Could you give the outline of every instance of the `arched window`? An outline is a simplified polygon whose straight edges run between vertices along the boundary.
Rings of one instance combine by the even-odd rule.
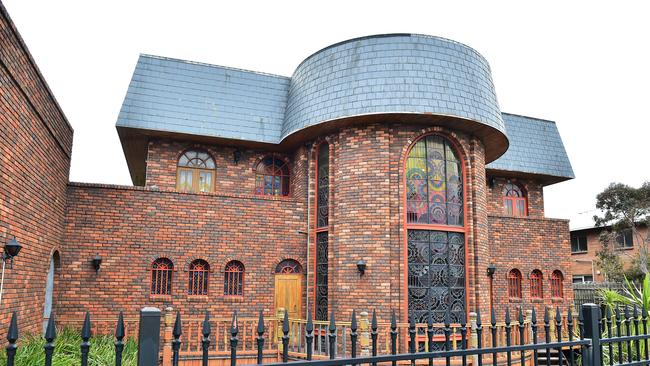
[[[289,193],[289,169],[287,164],[281,159],[271,156],[267,156],[258,163],[255,169],[256,178],[255,185],[255,193],[259,195],[264,195],[287,196]]]
[[[521,272],[517,269],[511,269],[508,274],[508,292],[509,298],[522,299],[522,276]]]
[[[208,295],[209,264],[205,260],[197,259],[192,262],[189,267],[189,272],[188,295]]]
[[[150,291],[151,295],[171,295],[172,285],[173,264],[172,261],[166,258],[159,258],[152,262],[150,272],[151,270],[151,287]]]
[[[551,279],[551,296],[555,298],[563,298],[563,280],[564,280],[562,272],[558,270],[556,270],[552,272]]]
[[[224,281],[224,295],[229,296],[242,296],[244,287],[244,266],[241,262],[237,261],[231,261],[226,264],[225,270]]]
[[[523,189],[515,183],[509,182],[504,186],[503,193],[504,207],[506,215],[519,216],[527,216],[527,201],[525,193]]]
[[[426,323],[430,319],[437,323],[442,323],[448,314],[452,323],[458,323],[466,319],[466,270],[464,212],[463,164],[450,140],[440,135],[432,134],[418,139],[412,146],[407,157],[405,174],[406,188],[407,272],[407,296],[409,317],[414,319],[416,323]]]
[[[543,275],[541,271],[536,269],[531,272],[530,277],[530,286],[531,298],[543,298]]]
[[[199,150],[186,150],[181,156],[178,161],[177,174],[177,189],[186,192],[212,192],[214,189],[216,172],[215,171],[215,164],[214,160],[207,152]]]
[[[302,273],[302,266],[296,261],[292,259],[286,259],[282,261],[276,266],[275,273],[278,274],[297,274]]]

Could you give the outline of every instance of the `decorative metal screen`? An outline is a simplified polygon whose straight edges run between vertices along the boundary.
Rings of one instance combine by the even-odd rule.
[[[151,286],[150,293],[153,295],[171,295],[173,268],[173,263],[168,258],[158,258],[152,263],[151,270]]]
[[[329,211],[329,145],[324,142],[318,147],[317,163],[316,216],[316,284],[315,289],[316,293],[315,316],[316,320],[328,320],[328,245]]]
[[[463,233],[422,230],[408,230],[408,298],[409,316],[414,316],[417,323],[427,323],[429,315],[434,323],[443,323],[448,311],[452,323],[459,323],[461,319],[466,318],[465,289],[465,242]]]
[[[317,232],[316,243],[316,320],[328,320],[328,232]]]
[[[329,210],[329,146],[326,142],[319,146],[318,154],[317,189],[317,228],[324,228],[328,226]]]

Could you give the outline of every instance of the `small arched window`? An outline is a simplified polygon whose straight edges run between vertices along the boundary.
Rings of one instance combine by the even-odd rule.
[[[525,193],[523,189],[515,183],[509,182],[504,186],[503,193],[504,207],[506,215],[517,216],[527,216],[527,201]]]
[[[522,276],[521,272],[517,269],[511,269],[508,273],[508,292],[509,298],[522,299]]]
[[[171,295],[172,284],[173,266],[172,261],[166,258],[159,258],[152,262],[150,271],[151,271],[151,282],[150,295]]]
[[[229,296],[242,296],[244,287],[244,266],[241,262],[237,261],[231,261],[226,264],[225,270],[224,283],[224,295]]]
[[[186,192],[213,192],[214,190],[216,172],[215,171],[215,164],[214,160],[207,152],[199,150],[186,150],[181,156],[178,161],[177,174],[177,189]]]
[[[188,292],[189,295],[208,295],[209,266],[209,265],[206,261],[199,259],[192,261],[189,267],[189,271]]]
[[[558,270],[554,270],[551,276],[551,296],[555,298],[563,298],[563,280],[564,280],[562,272]]]
[[[278,274],[297,274],[302,273],[302,266],[296,261],[292,259],[286,259],[282,261],[276,266],[275,273]]]
[[[255,185],[255,194],[262,195],[286,196],[289,194],[289,182],[290,178],[288,165],[281,159],[271,156],[267,156],[258,163],[255,169],[256,178]]]
[[[543,275],[541,271],[536,269],[531,272],[530,277],[530,286],[531,298],[543,298]]]

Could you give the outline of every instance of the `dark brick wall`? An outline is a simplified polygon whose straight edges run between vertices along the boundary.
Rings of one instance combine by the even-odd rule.
[[[67,256],[66,250],[61,250],[64,213],[66,202],[66,186],[68,179],[72,139],[72,129],[66,120],[4,8],[0,2],[0,239],[1,246],[14,235],[24,248],[14,260],[13,269],[7,269],[0,314],[0,334],[4,334],[12,311],[18,311],[21,332],[35,332],[41,330],[47,271],[53,251],[61,251],[61,256]]]

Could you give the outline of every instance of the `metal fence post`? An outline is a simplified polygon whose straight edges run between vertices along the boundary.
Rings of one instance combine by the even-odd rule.
[[[583,316],[584,326],[584,338],[591,339],[591,344],[587,349],[587,351],[583,357],[583,366],[601,366],[600,327],[600,310],[598,305],[591,303],[581,305],[581,311]]]
[[[159,360],[161,311],[157,308],[153,307],[146,307],[140,310],[140,314],[138,344],[138,366],[158,366]]]

